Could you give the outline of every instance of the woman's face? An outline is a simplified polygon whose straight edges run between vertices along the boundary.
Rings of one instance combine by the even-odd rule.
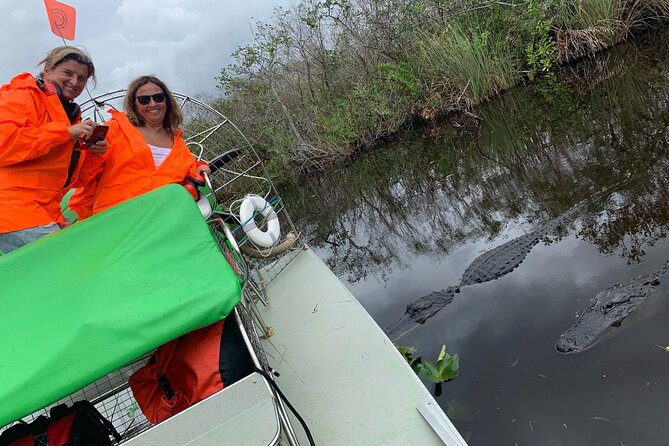
[[[153,83],[147,83],[138,88],[135,94],[135,106],[139,115],[146,123],[162,125],[167,109],[167,98],[163,90],[157,85]]]
[[[73,60],[66,60],[53,67],[44,69],[44,80],[57,83],[60,87],[64,98],[68,100],[73,100],[79,96],[84,89],[88,79],[89,73],[87,65]]]

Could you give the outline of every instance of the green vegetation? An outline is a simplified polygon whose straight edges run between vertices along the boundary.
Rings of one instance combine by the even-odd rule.
[[[451,113],[471,113],[476,105],[521,82],[549,77],[552,85],[560,85],[557,67],[580,58],[589,57],[628,38],[638,31],[666,22],[669,17],[669,0],[507,0],[302,0],[293,10],[275,10],[272,23],[257,23],[253,43],[238,49],[233,55],[235,62],[221,70],[219,85],[224,94],[216,105],[237,124],[263,156],[270,161],[270,169],[284,178],[324,169],[348,159],[363,149],[377,144],[417,122],[435,120]]]
[[[416,352],[416,348],[400,346],[396,345],[396,347],[416,374],[435,384],[434,396],[440,396],[442,392],[441,384],[457,378],[459,371],[459,356],[446,353],[445,345],[442,346],[436,362],[434,363],[426,360],[422,360],[421,356],[413,356]]]

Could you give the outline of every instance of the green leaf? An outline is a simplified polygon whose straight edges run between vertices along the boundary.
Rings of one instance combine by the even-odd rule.
[[[421,374],[430,381],[436,384],[452,380],[458,376],[459,372],[459,357],[456,355],[451,356],[446,352],[445,345],[443,345],[438,356],[437,362],[433,363],[429,361],[423,361],[419,354],[416,358],[412,357],[416,352],[416,348],[401,346],[393,344],[399,351],[416,374]]]
[[[422,365],[422,370],[426,378],[432,382],[436,383],[441,381],[439,378],[439,370],[429,361],[424,361]]]
[[[444,381],[449,381],[456,378],[459,373],[459,357],[456,355],[447,357],[437,363],[437,367],[440,372],[440,377]]]
[[[400,345],[395,344],[395,346],[405,359],[409,358],[412,355],[416,352],[416,348],[414,347],[398,346]]]
[[[446,355],[445,344],[443,344],[437,359],[437,362],[441,361],[445,356]]]
[[[430,381],[434,383],[449,381],[456,378],[459,373],[459,359],[458,355],[449,355],[445,349],[445,345],[443,345],[439,354],[436,364],[424,360],[422,369],[424,376]]]
[[[420,356],[416,357],[418,358],[412,359],[409,363],[409,364],[414,372],[418,375],[419,375],[422,368],[422,360]]]

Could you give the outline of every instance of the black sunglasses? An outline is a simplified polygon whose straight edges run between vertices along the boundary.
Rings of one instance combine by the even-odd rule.
[[[141,105],[145,105],[149,104],[150,100],[153,99],[155,103],[162,103],[165,99],[165,93],[156,93],[158,94],[149,95],[145,95],[137,96],[136,98]]]

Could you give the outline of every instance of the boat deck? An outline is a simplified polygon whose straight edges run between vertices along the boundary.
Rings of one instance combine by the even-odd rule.
[[[258,373],[253,373],[222,391],[171,418],[123,444],[125,446],[142,446],[213,445],[232,444],[242,446],[255,446],[271,444],[278,439],[280,432],[279,420],[276,416],[272,395],[264,379]]]
[[[275,334],[263,343],[270,365],[281,374],[275,381],[306,422],[318,445],[430,445],[434,444],[467,445],[392,343],[349,291],[310,249],[304,249],[267,288],[268,307],[259,306],[261,314]],[[438,436],[418,410],[419,405],[429,413],[443,440]],[[294,420],[293,425],[301,444],[308,444],[299,424]]]

